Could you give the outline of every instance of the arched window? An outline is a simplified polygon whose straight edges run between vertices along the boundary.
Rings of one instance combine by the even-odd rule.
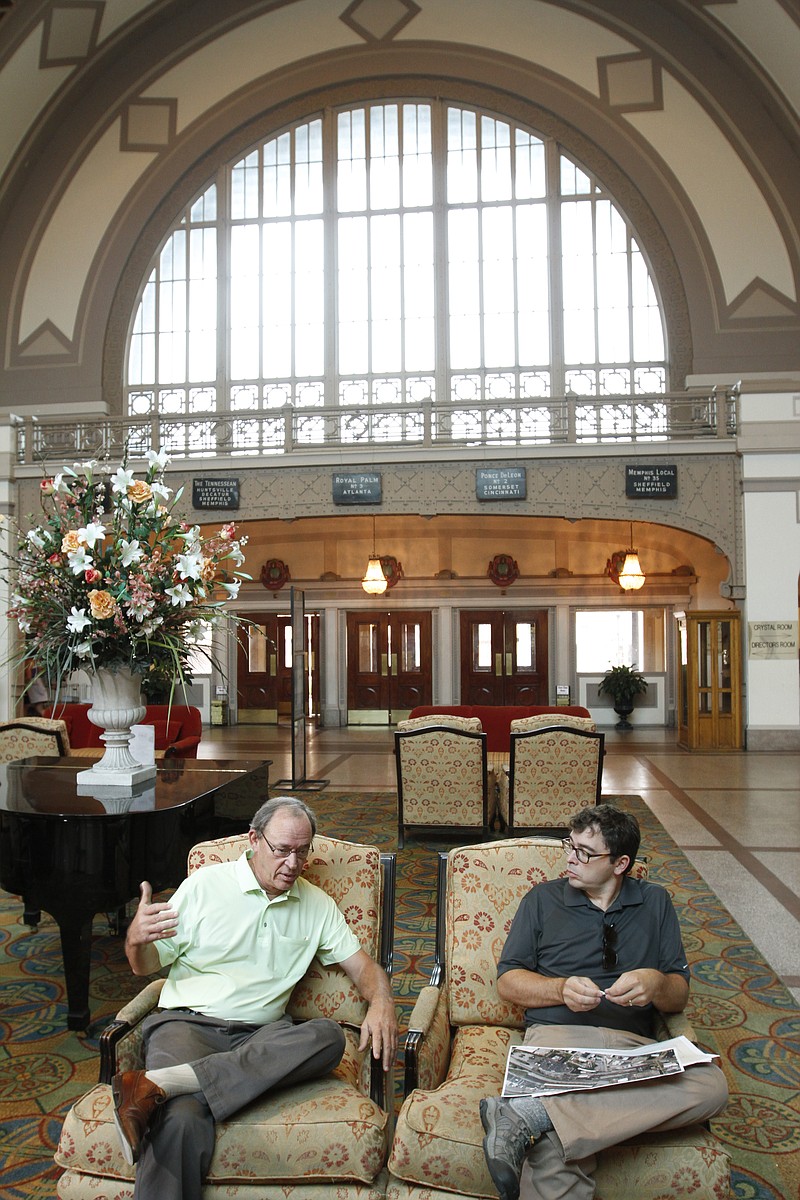
[[[229,454],[285,452],[288,438],[298,445],[376,441],[403,444],[439,439],[494,444],[628,438],[635,421],[649,438],[664,436],[666,415],[657,398],[666,388],[664,325],[651,275],[630,224],[598,179],[581,168],[556,142],[491,113],[442,102],[398,101],[367,104],[309,118],[271,137],[224,170],[190,206],[164,244],[145,283],[130,338],[126,395],[130,418],[161,416],[162,437],[174,453],[203,453],[215,446],[222,417]]]

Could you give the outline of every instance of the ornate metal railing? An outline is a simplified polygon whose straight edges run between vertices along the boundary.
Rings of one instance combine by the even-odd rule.
[[[498,449],[530,446],[649,445],[699,439],[733,439],[738,429],[738,385],[704,394],[668,393],[644,396],[571,397],[436,404],[429,400],[417,404],[298,408],[287,404],[280,408],[246,412],[72,420],[24,418],[17,425],[17,459],[20,465],[120,455],[126,445],[133,458],[154,447],[166,450],[173,459],[300,455],[310,452],[346,452],[356,459],[360,450],[374,452],[375,448],[445,451],[447,446]]]

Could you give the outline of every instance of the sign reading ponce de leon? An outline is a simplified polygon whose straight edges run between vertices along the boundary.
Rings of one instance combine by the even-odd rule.
[[[239,478],[221,477],[193,478],[192,502],[194,509],[231,510],[238,510],[240,502]]]
[[[476,499],[481,500],[517,500],[526,498],[526,473],[525,468],[477,468],[476,473]]]
[[[382,498],[381,474],[375,473],[334,473],[332,483],[332,496],[334,504],[344,504],[351,505],[380,503]]]
[[[677,465],[626,465],[626,498],[673,499],[677,497]]]

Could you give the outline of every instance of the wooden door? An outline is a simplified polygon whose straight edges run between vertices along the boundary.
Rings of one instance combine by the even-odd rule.
[[[683,614],[678,620],[678,743],[690,749],[742,749],[741,646],[740,617],[738,612],[699,612]]]
[[[520,705],[545,705],[549,703],[547,624],[547,610],[520,610],[508,611],[464,611],[461,615],[461,704]]]
[[[431,703],[431,612],[359,612],[347,614],[348,718],[350,723],[392,723],[404,717],[416,705]]]
[[[281,718],[289,720],[291,716],[292,663],[292,630],[290,614],[247,613],[242,616],[251,624],[239,641],[237,668],[237,688],[238,720],[240,724],[277,724]],[[311,664],[307,682],[311,690],[306,711],[313,714],[319,710],[319,656],[318,652],[319,630],[319,614],[306,614]]]

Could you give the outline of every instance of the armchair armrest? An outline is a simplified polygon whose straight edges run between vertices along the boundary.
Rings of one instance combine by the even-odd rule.
[[[653,1013],[653,1032],[655,1040],[661,1041],[683,1036],[691,1041],[695,1042],[695,1033],[685,1011],[674,1013],[664,1013],[657,1009]]]
[[[104,1029],[99,1038],[100,1062],[99,1082],[110,1083],[119,1066],[119,1060],[122,1055],[134,1059],[141,1042],[140,1025],[144,1018],[156,1010],[165,979],[157,978],[148,983],[136,996],[119,1010],[115,1019]],[[131,1040],[128,1046],[123,1045],[127,1038]]]
[[[167,748],[175,757],[190,757],[192,752],[200,743],[201,739],[199,735],[189,735],[177,740]]]
[[[405,1041],[404,1097],[416,1088],[432,1089],[437,1087],[445,1080],[450,1060],[450,1031],[446,988],[427,985],[421,990],[409,1020],[409,1026]]]

